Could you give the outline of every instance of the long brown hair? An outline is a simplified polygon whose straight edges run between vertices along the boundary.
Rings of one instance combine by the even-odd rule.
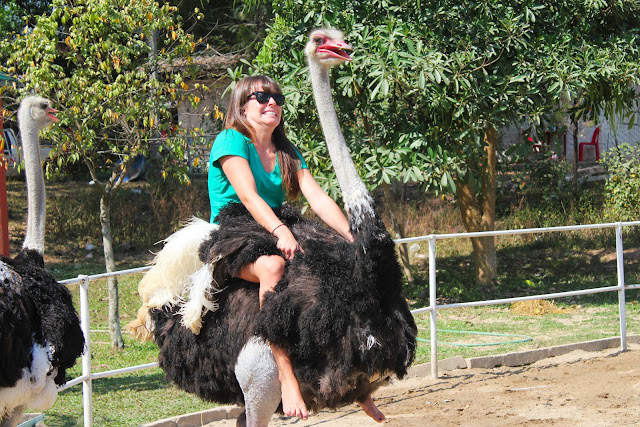
[[[277,82],[268,76],[259,75],[246,77],[237,82],[233,90],[225,121],[225,128],[235,129],[253,141],[255,137],[254,131],[248,122],[242,110],[243,107],[248,100],[249,94],[257,89],[276,94],[282,94],[281,89]],[[286,136],[283,116],[280,122],[272,134],[272,142],[277,150],[283,185],[288,197],[294,199],[300,194],[300,188],[297,176],[297,172],[300,165],[300,161],[292,143]]]

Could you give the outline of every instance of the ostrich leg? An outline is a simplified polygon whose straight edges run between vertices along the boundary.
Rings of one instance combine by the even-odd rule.
[[[260,338],[253,337],[244,347],[240,353],[235,368],[236,377],[243,391],[245,404],[245,412],[238,418],[237,427],[266,427],[281,401],[281,390],[277,366],[268,343]]]
[[[4,416],[4,418],[0,419],[0,427],[13,427],[18,425],[22,416],[27,408],[24,406],[20,406],[13,409],[11,413]]]

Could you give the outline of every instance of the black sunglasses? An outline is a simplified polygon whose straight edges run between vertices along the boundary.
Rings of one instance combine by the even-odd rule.
[[[281,94],[274,94],[267,92],[261,91],[257,91],[248,95],[247,100],[250,100],[254,95],[259,104],[264,104],[268,103],[270,98],[273,98],[278,106],[282,106],[285,101],[285,96]]]

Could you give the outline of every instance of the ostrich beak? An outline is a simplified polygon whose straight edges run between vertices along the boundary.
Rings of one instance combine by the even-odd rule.
[[[317,53],[323,53],[329,56],[346,61],[351,61],[352,59],[350,55],[345,50],[351,51],[355,50],[349,45],[342,40],[328,39],[325,43],[317,47]]]
[[[55,109],[51,108],[47,108],[46,111],[48,117],[54,122],[59,122],[59,120],[55,115],[55,113],[58,113],[59,111]]]

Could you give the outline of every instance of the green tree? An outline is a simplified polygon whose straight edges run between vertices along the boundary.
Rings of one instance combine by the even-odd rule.
[[[343,29],[356,50],[353,63],[333,70],[336,103],[346,138],[363,175],[373,187],[388,184],[394,179],[417,182],[426,189],[455,194],[467,232],[495,229],[495,175],[499,130],[528,116],[539,125],[547,115],[581,94],[582,102],[570,112],[579,115],[593,114],[615,101],[617,111],[625,111],[637,96],[629,97],[631,85],[638,82],[638,56],[637,43],[639,7],[638,1],[471,1],[437,0],[429,1],[377,0],[362,2],[340,0],[318,1],[287,0],[271,2],[276,17],[254,65],[257,70],[279,77],[289,97],[287,116],[288,123],[306,157],[318,168],[320,181],[331,182],[330,166],[321,157],[324,150],[317,121],[307,113],[314,110],[301,52],[308,31],[314,27],[327,25]],[[495,242],[493,238],[472,238],[477,282],[490,283],[497,275]]]
[[[171,63],[178,56],[188,59],[195,46],[194,41],[181,28],[175,14],[175,7],[146,0],[52,0],[52,14],[40,16],[35,26],[27,34],[16,36],[2,52],[11,52],[6,60],[8,65],[0,70],[20,76],[26,92],[32,91],[50,98],[61,109],[59,125],[51,129],[55,143],[54,153],[57,162],[49,165],[53,170],[66,164],[81,161],[86,165],[100,194],[100,220],[107,273],[115,270],[110,213],[110,205],[126,174],[126,169],[136,156],[157,153],[163,162],[162,175],[172,174],[187,181],[183,159],[183,140],[157,137],[171,122],[170,107],[175,106],[188,89],[181,75],[172,72]],[[111,339],[113,346],[123,347],[119,318],[117,280],[109,282],[109,312]],[[191,102],[199,102],[198,97],[191,97]]]
[[[602,162],[607,168],[609,175],[605,183],[606,205],[606,212],[607,220],[612,221],[636,221],[640,216],[640,199],[638,196],[640,193],[640,145],[632,145],[625,143],[617,147],[615,147],[605,153]]]
[[[547,75],[549,98],[557,102],[558,107],[565,112],[572,122],[573,138],[571,146],[573,150],[573,181],[572,204],[577,197],[578,141],[578,124],[580,120],[593,120],[597,122],[602,113],[613,126],[620,117],[629,116],[630,126],[634,124],[638,103],[637,87],[639,76],[639,62],[638,45],[640,22],[640,4],[637,0],[629,1],[609,1],[585,0],[572,5],[565,2],[555,5],[551,4],[543,22],[547,34],[541,31],[538,35],[545,43],[543,67]],[[573,13],[564,12],[571,7]]]
[[[20,33],[22,29],[34,23],[36,16],[47,13],[51,11],[51,2],[46,0],[5,0],[0,6],[0,39],[4,38],[14,33]]]
[[[183,28],[203,43],[202,48],[208,47],[213,48],[218,52],[225,53],[243,54],[249,56],[254,55],[259,43],[265,37],[266,23],[271,17],[270,10],[264,5],[248,9],[244,8],[242,1],[234,0],[170,0],[171,4],[176,6],[183,21]]]

